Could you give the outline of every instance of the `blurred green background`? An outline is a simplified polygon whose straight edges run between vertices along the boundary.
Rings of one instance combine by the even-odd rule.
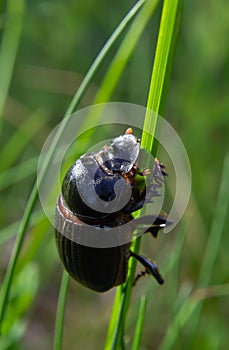
[[[128,320],[127,344],[132,337],[141,295],[145,293],[148,299],[141,349],[158,349],[178,310],[195,291],[200,293],[198,279],[214,215],[224,161],[229,145],[229,104],[228,91],[229,69],[229,46],[227,42],[229,4],[226,0],[201,2],[195,1],[185,1],[166,108],[164,116],[181,137],[189,156],[192,170],[192,195],[183,222],[168,236],[161,235],[157,241],[152,241],[151,237],[144,237],[141,250],[144,254],[156,259],[166,280],[165,287],[157,286],[152,279],[145,277],[134,288]],[[7,2],[1,2],[1,67],[0,86],[5,84],[3,78],[11,64],[11,57],[16,58],[9,90],[1,116],[0,169],[1,208],[0,213],[0,280],[4,277],[20,219],[36,177],[36,165],[43,144],[52,129],[62,118],[75,91],[98,53],[115,28],[134,3],[118,0],[114,2],[100,0],[96,3],[88,1],[50,1],[30,0],[25,4],[21,35],[17,52],[13,54],[13,40],[9,33],[5,47],[3,34],[6,25],[18,28],[20,19],[15,12],[7,23]],[[52,345],[56,307],[62,269],[54,242],[53,229],[42,213],[38,204],[20,258],[14,283],[5,327],[7,336],[3,343],[5,349],[50,349]],[[203,294],[204,302],[198,327],[193,327],[191,316],[179,332],[179,336],[173,345],[174,349],[226,349],[229,341],[228,256],[229,239],[227,226],[228,212],[217,251],[208,290]],[[66,313],[63,349],[102,349],[104,343],[113,301],[114,290],[104,294],[96,294],[71,281]],[[160,6],[143,34],[110,100],[146,105],[160,15]],[[81,107],[89,106],[92,102],[109,65],[122,39],[121,37],[96,75],[81,103]],[[165,274],[171,255],[179,244],[180,236],[184,241],[178,264],[178,279],[174,281],[172,272]],[[22,2],[18,0],[18,8]]]

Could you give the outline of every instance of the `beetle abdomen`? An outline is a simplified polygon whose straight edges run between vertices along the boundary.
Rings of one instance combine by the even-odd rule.
[[[128,261],[129,257],[129,243],[118,247],[106,248],[99,248],[87,247],[76,243],[60,233],[56,231],[56,241],[60,257],[67,271],[68,271],[72,278],[79,282],[88,288],[100,292],[104,292],[110,289],[116,285],[119,285],[125,282],[127,274]]]
[[[100,248],[83,245],[79,243],[79,237],[87,236],[88,230],[95,236],[98,229],[98,219],[95,224],[90,225],[90,231],[88,225],[79,219],[77,216],[73,215],[64,202],[62,197],[60,195],[56,209],[56,222],[57,228],[55,231],[57,245],[60,257],[66,269],[70,273],[71,277],[85,286],[93,290],[100,292],[106,291],[117,285],[124,283],[126,279],[128,262],[130,255],[129,248],[131,243],[127,243],[108,248]],[[123,215],[115,218],[115,220],[103,224],[103,227],[109,230],[110,228],[119,226],[132,219],[131,215]],[[58,226],[60,230],[64,228],[64,232],[59,232]]]

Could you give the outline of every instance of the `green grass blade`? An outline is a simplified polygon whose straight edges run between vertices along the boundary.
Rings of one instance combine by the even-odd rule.
[[[24,149],[37,131],[41,129],[47,122],[47,116],[43,108],[42,108],[32,113],[30,117],[25,120],[21,125],[14,133],[13,135],[3,147],[0,153],[1,158],[1,162],[0,167],[1,171],[5,170],[11,167],[13,163],[17,160]]]
[[[2,190],[9,186],[14,185],[28,176],[33,175],[35,174],[38,161],[38,156],[34,156],[34,157],[28,159],[8,169],[1,173],[0,174],[0,190]]]
[[[169,0],[165,0],[164,2],[156,50],[154,63],[147,104],[147,109],[154,112],[156,115],[163,114],[165,107],[166,100],[168,89],[172,66],[175,50],[177,34],[178,34],[181,14],[183,4],[183,0],[177,0],[173,1]],[[145,118],[144,129],[142,137],[142,146],[155,154],[156,152],[156,146],[153,147],[153,141],[155,145],[153,138],[155,131],[157,119],[152,117],[152,114],[147,113]]]
[[[7,20],[6,23],[1,40],[0,57],[0,78],[1,76],[0,85],[0,130],[1,128],[2,120],[1,118],[3,110],[8,93],[13,72],[16,57],[23,25],[23,17],[25,10],[25,1],[23,0],[13,1],[15,0],[7,0],[7,11],[6,16]]]
[[[159,348],[159,350],[165,350],[174,349],[174,344],[179,334],[181,328],[190,318],[195,310],[197,306],[197,301],[192,298],[189,298],[181,307],[177,313],[173,321],[169,326],[166,332],[166,335],[161,344]]]
[[[124,70],[140,38],[147,24],[155,11],[160,0],[147,0],[141,10],[134,20],[129,29],[125,37],[119,47],[116,54],[113,59],[108,69],[96,95],[94,99],[93,104],[105,103],[109,100],[114,90],[117,85]],[[101,108],[99,113],[95,113],[94,109],[93,112],[88,114],[84,122],[83,126],[84,128],[87,124],[90,129],[91,119],[92,117],[95,123],[96,119],[98,122],[101,115]],[[92,137],[94,131],[91,128],[90,133],[90,137]],[[85,140],[84,148],[86,149],[87,145]]]
[[[21,220],[17,221],[0,230],[0,245],[2,244],[9,239],[15,236],[20,225],[20,221]],[[33,212],[33,214],[31,216],[31,221],[30,219],[31,225],[29,226],[33,227],[35,225],[36,225],[44,218],[43,211],[36,211],[38,212]]]
[[[173,320],[166,331],[166,334],[158,350],[170,350],[175,348],[174,346],[177,339],[179,338],[181,330],[184,326],[190,319],[192,320],[195,313],[204,300],[208,297],[220,297],[229,295],[229,284],[224,284],[226,285],[213,286],[209,288],[204,289],[204,288],[197,289],[186,301],[180,308],[177,312]],[[189,323],[192,325],[192,322]]]
[[[37,184],[35,183],[23,215],[20,226],[18,232],[17,237],[11,256],[10,260],[2,285],[0,299],[0,334],[2,321],[4,317],[12,280],[15,269],[19,255],[32,212],[36,203],[38,196]],[[89,84],[92,80],[96,72],[102,63],[104,59],[116,41],[126,28],[129,23],[142,6],[145,1],[139,1],[130,11],[118,26],[109,39],[93,63],[72,100],[65,114],[66,122],[67,124],[67,117],[70,116],[74,109],[78,106],[81,99],[86,91]],[[56,135],[55,139],[54,139],[49,153],[46,158],[46,162],[44,164],[42,176],[44,176],[50,160],[54,154],[56,146],[61,136],[63,130],[65,126],[64,122],[62,127]]]
[[[114,301],[111,315],[110,320],[109,326],[107,334],[106,343],[104,347],[104,350],[108,350],[112,348],[112,343],[114,336],[114,332],[116,331],[117,325],[117,321],[119,317],[119,310],[121,305],[120,305],[123,295],[122,290],[121,288],[117,288]]]
[[[130,301],[131,293],[132,286],[135,274],[135,271],[137,263],[135,259],[132,259],[131,261],[134,268],[130,269],[128,276],[128,281],[125,286],[119,286],[117,289],[114,302],[114,305],[110,321],[109,329],[108,334],[104,348],[104,350],[113,350],[118,349],[121,341],[121,336],[123,335],[123,331],[127,313]],[[141,241],[137,240],[136,242],[138,243]]]
[[[209,236],[200,271],[198,285],[200,287],[205,287],[209,284],[211,277],[213,267],[215,263],[220,243],[223,231],[224,226],[226,222],[228,209],[229,193],[229,153],[225,159],[223,168],[222,179],[220,185],[218,196],[215,209],[214,216]]]
[[[135,5],[128,13],[125,18],[124,18],[116,29],[106,43],[94,61],[91,67],[85,77],[83,81],[72,100],[67,110],[66,115],[70,115],[76,107],[77,106],[79,101],[89,85],[94,75],[98,68],[110,49],[111,49],[113,45],[124,31],[138,11],[139,11],[145,2],[147,0],[139,0]]]
[[[0,298],[0,328],[2,325],[2,323],[4,316],[9,294],[10,288],[12,283],[13,275],[18,259],[19,255],[22,245],[22,243],[24,239],[25,231],[28,225],[32,211],[34,207],[37,196],[37,189],[35,185],[29,199],[22,219],[18,230],[18,234],[13,249],[6,273],[2,284]],[[0,330],[1,332],[1,327]]]
[[[62,348],[63,331],[64,323],[64,315],[66,302],[67,298],[67,294],[69,282],[69,278],[68,274],[64,271],[62,275],[62,279],[59,293],[59,297],[55,324],[54,339],[54,343],[53,350],[61,350]]]
[[[144,319],[145,315],[146,307],[147,302],[146,297],[142,296],[140,304],[138,319],[135,332],[135,336],[133,341],[132,350],[139,350],[141,341],[142,334],[143,328]]]
[[[229,192],[229,153],[225,159],[223,168],[222,179],[220,185],[218,196],[215,209],[214,216],[204,255],[199,275],[198,286],[200,288],[205,288],[208,286],[211,279],[212,271],[217,257],[224,227],[227,217],[228,212]],[[204,299],[198,306],[192,319],[191,332],[192,330],[193,335],[198,326],[204,302]]]
[[[215,296],[228,295],[228,284],[214,288],[214,287],[207,288],[207,286],[210,281],[212,269],[215,261],[224,225],[226,220],[226,216],[228,208],[229,188],[228,184],[229,172],[229,154],[225,159],[222,177],[213,221],[205,254],[203,259],[203,263],[200,274],[199,286],[206,287],[204,292],[204,288],[200,288],[193,292],[191,296],[187,300],[180,308],[169,327],[163,340],[159,350],[167,350],[172,349],[179,336],[181,330],[190,318],[193,320],[190,322],[189,329],[194,333],[198,324],[204,301],[208,294]]]
[[[176,234],[175,241],[171,252],[167,250],[167,246],[165,249],[165,254],[162,249],[162,255],[166,257],[161,267],[166,281],[166,299],[171,309],[176,311],[179,306],[180,301],[177,297],[179,290],[179,272],[181,264],[182,264],[181,259],[182,252],[184,248],[184,244],[187,236],[188,228],[190,226],[191,216],[189,217],[185,217],[180,225],[180,230]],[[152,286],[147,294],[147,298],[151,296],[153,292]],[[154,285],[154,290],[156,287]],[[176,301],[174,304],[174,300]]]
[[[127,34],[121,44],[103,80],[100,88],[95,98],[94,103],[103,103],[109,100],[121,76],[123,71],[126,66],[129,59],[137,43],[147,24],[154,13],[160,0],[148,0],[145,4],[133,23],[130,28]]]
[[[177,34],[179,26],[182,1],[176,1],[169,0],[164,1],[156,51],[148,99],[147,108],[158,113],[163,111],[167,94],[168,85],[174,54]],[[130,301],[131,291],[136,269],[136,263],[135,259],[130,259],[130,270],[128,280],[125,288],[120,287],[124,294],[119,291],[118,292],[115,299],[115,305],[120,305],[119,310],[118,319],[114,320],[113,314],[111,318],[112,323],[109,329],[109,338],[106,339],[105,349],[118,349],[121,341],[120,337],[123,332],[126,317]],[[142,142],[142,146],[151,151],[153,143],[153,138],[155,127],[150,117],[150,114],[146,114],[145,125],[144,123],[145,134],[143,131]],[[134,250],[137,252],[140,246],[140,239],[136,239],[134,246]],[[110,328],[113,328],[113,339],[110,335],[111,333]],[[149,139],[148,135],[152,135]]]

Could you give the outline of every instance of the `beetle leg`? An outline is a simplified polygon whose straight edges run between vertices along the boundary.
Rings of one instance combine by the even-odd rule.
[[[162,163],[156,158],[155,159],[155,163],[156,161],[159,166],[161,171],[161,172],[163,176],[168,176],[168,174],[166,170],[166,166]]]
[[[142,171],[139,169],[137,169],[137,174],[140,176],[146,177],[147,176],[151,174],[151,173],[150,169],[147,168]]]
[[[160,230],[172,224],[172,221],[167,219],[166,214],[163,214],[163,213],[156,217],[152,215],[146,215],[136,219],[132,220],[132,227],[133,233],[137,228],[137,232],[132,236],[139,236],[140,234],[149,232],[156,238],[159,231]]]
[[[149,232],[156,238],[160,229],[162,229],[171,224],[172,224],[172,222],[168,220],[167,220],[166,216],[160,215],[159,215],[151,226],[148,228],[146,232]]]
[[[130,255],[138,260],[145,268],[146,269],[146,273],[150,274],[156,279],[159,284],[163,284],[164,282],[163,278],[162,277],[159,272],[157,265],[148,258],[145,257],[137,254],[131,251],[130,250]],[[140,277],[141,276],[137,277],[140,278]]]
[[[145,233],[149,232],[150,233],[156,238],[158,234],[159,230],[160,230],[172,224],[172,221],[167,219],[167,214],[163,213],[161,213],[161,214],[157,216],[155,220],[151,226],[149,226],[145,232]],[[147,222],[148,216],[143,217],[141,218],[140,219],[144,225],[144,218],[145,220],[145,224],[147,224]]]
[[[143,276],[148,273],[146,268],[145,268],[139,272],[136,276],[133,283],[133,286],[135,286],[138,280]]]

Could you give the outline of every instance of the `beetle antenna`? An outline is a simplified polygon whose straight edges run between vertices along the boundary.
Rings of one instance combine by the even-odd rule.
[[[163,278],[162,277],[159,272],[157,265],[149,259],[143,256],[137,254],[131,251],[130,250],[130,255],[135,258],[146,268],[146,272],[152,275],[156,279],[159,284],[163,284],[164,282]]]

